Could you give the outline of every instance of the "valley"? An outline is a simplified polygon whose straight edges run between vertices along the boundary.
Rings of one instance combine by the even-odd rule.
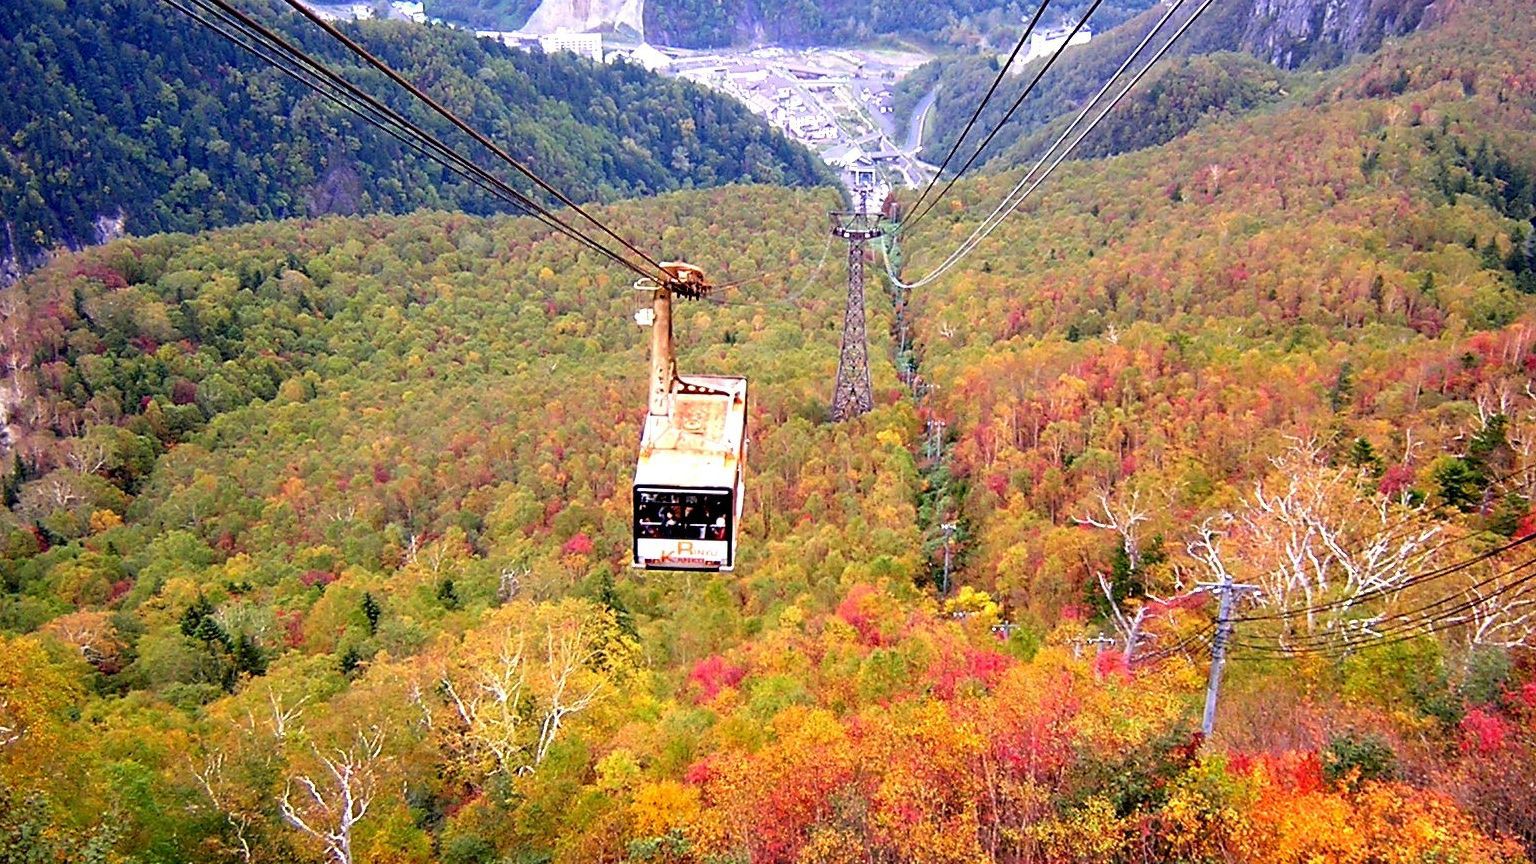
[[[817,153],[831,168],[839,172],[852,200],[856,197],[848,171],[856,166],[877,172],[880,186],[872,198],[878,202],[893,188],[917,188],[930,179],[937,169],[919,159],[912,135],[899,129],[891,89],[927,59],[925,55],[887,51],[814,49],[796,50],[769,47],[742,51],[711,52],[701,51],[676,52],[664,72],[735,97],[790,138]]]
[[[1219,7],[1030,195],[1027,167],[1147,27],[1142,5],[1064,58],[983,160],[913,214],[924,153],[944,152],[973,108],[985,133],[1002,110],[979,102],[997,66],[910,51],[729,47],[749,4],[716,4],[724,46],[632,52],[624,63],[516,52],[457,29],[373,20],[342,28],[511,152],[496,157],[277,3],[247,7],[412,119],[391,138],[153,4],[113,0],[80,17],[5,6],[4,217],[40,258],[0,296],[0,861],[131,864],[1317,864],[1531,864],[1536,840],[1536,172],[1536,24],[1523,0],[1461,0],[1428,14],[1412,5],[1264,0],[1313,57],[1349,43],[1350,62],[1281,68],[1243,48],[1253,5]],[[694,264],[716,288],[672,285],[676,375],[743,375],[749,382],[744,501],[734,571],[635,570],[635,470],[652,380],[650,258]],[[856,223],[883,234],[860,256],[827,232],[826,212],[847,206],[825,151],[881,157],[895,205]],[[851,267],[863,268],[872,408],[835,423],[831,416]],[[529,200],[520,213],[464,163],[423,158],[409,144],[452,143]],[[782,26],[857,30],[833,3],[786,7]],[[985,13],[960,3],[877,8],[880,17],[940,15],[959,33]],[[126,234],[85,240],[119,206]],[[1004,106],[1030,76],[1001,77]],[[574,196],[556,207],[532,178]],[[532,12],[482,0],[485,15]]]

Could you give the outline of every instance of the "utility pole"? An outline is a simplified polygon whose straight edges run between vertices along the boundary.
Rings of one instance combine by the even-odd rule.
[[[1204,740],[1209,741],[1213,733],[1220,689],[1233,625],[1233,609],[1237,594],[1258,591],[1258,586],[1247,584],[1234,583],[1230,574],[1224,572],[1220,582],[1199,584],[1200,589],[1218,591],[1218,609],[1215,634],[1212,644],[1212,654],[1202,726]]]
[[[1074,659],[1081,659],[1085,648],[1090,645],[1094,647],[1096,657],[1101,653],[1105,647],[1115,644],[1115,640],[1102,634],[1089,638],[1078,636],[1072,639]]]
[[[957,522],[944,522],[940,525],[944,536],[943,554],[944,552],[942,584],[942,594],[946,596],[950,593],[950,579],[952,559],[953,536],[958,526]]]
[[[848,286],[839,361],[831,409],[831,419],[835,422],[851,419],[873,409],[873,401],[867,350],[864,280],[864,261],[867,241],[883,236],[878,215],[868,211],[868,195],[874,185],[874,171],[856,171],[853,180],[854,189],[859,193],[858,209],[853,211],[835,211],[830,214],[832,234],[849,241]]]

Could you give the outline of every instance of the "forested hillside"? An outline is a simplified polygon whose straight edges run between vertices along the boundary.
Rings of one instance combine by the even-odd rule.
[[[1034,6],[1013,0],[1001,4],[987,0],[938,0],[854,2],[847,0],[791,0],[787,2],[764,2],[760,0],[648,0],[645,10],[646,34],[652,41],[686,47],[709,47],[733,44],[858,45],[883,36],[895,35],[931,43],[976,46],[999,32],[1012,33]],[[1100,4],[1099,19],[1108,28],[1153,4],[1151,0],[1113,0]],[[1086,0],[1072,0],[1053,6],[1052,18],[1065,18],[1090,5]]]
[[[257,220],[332,213],[403,212],[427,206],[492,214],[505,206],[156,0],[75,0],[7,5],[0,13],[0,50],[8,59],[1,72],[0,130],[6,142],[0,174],[0,208],[5,225],[0,261],[30,263],[49,248],[95,242],[107,221],[136,234],[195,230]],[[377,22],[357,25],[364,42],[578,200],[604,200],[743,181],[809,185],[827,177],[821,163],[728,98],[627,65],[598,66],[572,56],[525,54],[456,30]],[[299,41],[454,142],[446,123],[428,117],[376,74],[364,74],[322,35]],[[290,34],[314,37],[316,29],[264,1],[249,9]]]
[[[955,273],[916,293],[870,291],[875,411],[847,424],[825,423],[841,317],[842,252],[823,232],[832,192],[732,186],[601,207],[598,214],[665,257],[687,257],[738,288],[681,310],[682,369],[746,374],[754,386],[743,558],[733,575],[629,572],[629,489],[644,395],[645,349],[627,279],[529,220],[441,213],[287,221],[200,234],[132,238],[57,260],[10,292],[0,332],[8,471],[0,531],[0,857],[55,861],[628,862],[1529,862],[1536,847],[1536,620],[1530,570],[1536,533],[1536,258],[1531,245],[1536,143],[1536,30],[1522,0],[1468,0],[1445,25],[1319,80],[1308,103],[1211,123],[1151,150],[1070,165]],[[908,279],[937,262],[1018,177],[1004,172],[966,180],[895,252]],[[1229,579],[1261,589],[1241,602],[1214,737],[1198,731],[1215,605],[1196,585]]]
[[[1381,3],[1364,0],[1235,0],[1216,4],[1172,47],[1170,59],[1129,97],[1132,108],[1115,116],[1108,127],[1085,143],[1092,155],[1108,155],[1166,142],[1204,120],[1247,111],[1276,99],[1285,90],[1310,88],[1314,76],[1293,72],[1337,66],[1362,52],[1375,51],[1385,39],[1434,23],[1425,0]],[[1016,167],[1055,137],[1048,127],[1091,97],[1166,10],[1159,5],[1124,23],[1096,14],[1089,19],[1096,38],[1063,53],[980,159],[994,169]],[[926,127],[925,154],[936,163],[951,148],[969,120],[974,107],[996,78],[999,62],[992,50],[973,56],[950,56],[933,61],[899,84],[898,103],[909,107],[936,86],[935,114]],[[982,117],[982,129],[992,129],[1048,60],[1040,57],[1007,78]],[[1187,7],[1162,33],[1171,33],[1193,7]],[[980,139],[979,135],[961,150],[962,159],[969,157]]]
[[[1206,128],[1163,147],[1117,159],[1072,163],[952,276],[911,297],[912,317],[942,404],[958,429],[957,470],[973,480],[970,503],[987,529],[976,538],[973,574],[1021,605],[1040,604],[1048,620],[1091,574],[1050,543],[1080,541],[1074,518],[1104,518],[1098,498],[1138,497],[1149,518],[1134,533],[1143,540],[1177,537],[1190,520],[1217,508],[1236,508],[1300,444],[1317,448],[1324,465],[1369,469],[1368,491],[1473,513],[1470,527],[1506,535],[1523,529],[1533,490],[1529,463],[1536,398],[1529,394],[1536,267],[1531,240],[1536,177],[1530,124],[1536,92],[1520,30],[1496,33],[1513,0],[1498,0],[1465,10],[1452,29],[1396,47],[1335,79],[1309,106]],[[926,273],[1018,177],[1010,172],[978,180],[903,243],[908,277]],[[1485,433],[1493,450],[1472,466],[1474,443]],[[1049,572],[1064,580],[1047,590]]]
[[[940,46],[973,46],[1013,32],[1033,6],[1016,0],[1001,3],[982,0],[924,0],[902,3],[880,0],[858,3],[847,0],[790,0],[781,3],[762,0],[646,0],[644,7],[645,36],[651,43],[690,48],[708,48],[767,44],[853,46],[892,36]],[[514,29],[524,25],[538,4],[535,0],[427,0],[428,14],[479,28]],[[1151,6],[1154,0],[1108,0],[1100,5],[1096,18],[1106,29]],[[1058,0],[1053,6],[1052,18],[1068,18],[1086,8],[1091,0]],[[582,0],[562,0],[575,10],[589,8]]]
[[[477,29],[498,30],[514,30],[525,24],[532,13],[539,5],[539,0],[425,0],[425,11],[429,16],[466,25]]]

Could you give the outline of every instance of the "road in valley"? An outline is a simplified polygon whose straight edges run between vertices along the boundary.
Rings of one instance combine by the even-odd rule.
[[[922,144],[924,122],[928,114],[932,109],[938,94],[939,87],[937,84],[921,99],[915,108],[909,122],[907,137],[903,149],[910,153],[915,157]]]

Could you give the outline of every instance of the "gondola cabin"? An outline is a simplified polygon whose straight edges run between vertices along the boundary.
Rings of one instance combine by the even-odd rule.
[[[743,460],[747,389],[746,379],[709,376],[690,376],[677,382],[672,395],[671,414],[647,416],[633,487],[635,566],[654,569],[732,570],[743,497]]]
[[[633,566],[646,569],[730,571],[734,566],[744,493],[744,462],[746,442],[747,381],[741,377],[677,375],[672,351],[671,296],[699,296],[690,292],[707,290],[697,269],[682,264],[663,264],[680,281],[658,284],[645,279],[635,287],[652,293],[652,306],[636,318],[653,328],[650,398],[633,485]]]

